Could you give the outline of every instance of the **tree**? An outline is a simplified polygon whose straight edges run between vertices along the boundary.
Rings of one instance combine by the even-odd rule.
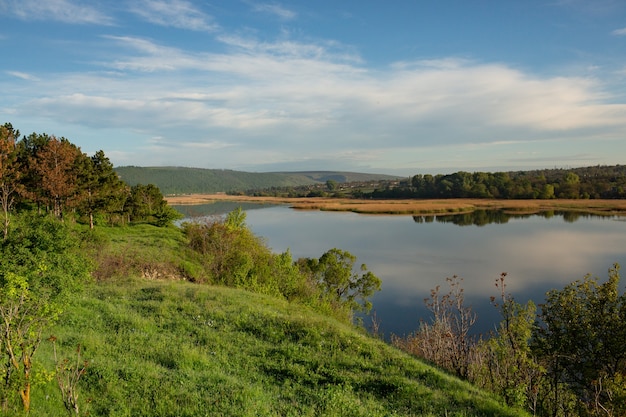
[[[75,171],[75,162],[81,155],[80,150],[66,139],[62,138],[51,137],[49,141],[34,155],[32,162],[32,166],[38,175],[40,187],[44,198],[48,203],[57,219],[63,219],[63,209],[68,202],[77,192],[77,175]]]
[[[121,198],[126,198],[125,188],[124,184],[119,178],[115,172],[111,163],[102,150],[89,157],[83,154],[77,159],[78,184],[80,193],[78,198],[79,200],[79,210],[89,217],[90,228],[94,229],[94,215],[98,213],[105,213],[112,215],[116,208],[117,204]]]
[[[19,131],[14,129],[10,123],[0,126],[0,199],[2,206],[4,217],[4,224],[3,235],[5,240],[8,234],[10,222],[10,212],[14,203],[16,194],[21,190],[20,178],[21,174],[17,158],[16,138],[19,137]]]
[[[577,397],[583,408],[580,412],[592,415],[624,415],[626,407],[619,399],[623,400],[626,390],[623,384],[626,373],[626,351],[623,346],[626,339],[626,294],[619,294],[619,265],[615,264],[609,271],[607,281],[599,284],[598,279],[588,275],[560,290],[549,291],[539,317],[541,325],[535,332],[536,350],[544,359],[552,380],[553,404],[553,415],[557,414],[557,408],[561,406],[561,400],[558,396],[560,384],[565,384]]]
[[[164,226],[170,223],[174,220],[181,217],[180,213],[168,205],[158,187],[152,184],[145,185],[141,184],[137,184],[131,188],[130,199],[130,216],[132,221],[144,221],[153,222],[158,226]]]
[[[33,359],[42,339],[42,334],[60,317],[71,295],[75,294],[83,282],[88,279],[88,263],[78,251],[78,245],[64,225],[47,216],[29,215],[16,219],[16,226],[10,235],[0,244],[0,344],[3,358],[0,373],[3,380],[0,386],[0,403],[5,411],[15,404],[13,392],[17,392],[23,408],[27,413],[30,408],[33,364]]]
[[[360,273],[354,271],[355,256],[348,252],[334,248],[325,253],[318,259],[299,259],[299,264],[302,270],[311,274],[313,281],[317,283],[323,296],[328,298],[335,306],[346,308],[350,311],[362,311],[367,313],[371,310],[372,304],[368,298],[381,289],[381,280],[362,264],[360,268]]]

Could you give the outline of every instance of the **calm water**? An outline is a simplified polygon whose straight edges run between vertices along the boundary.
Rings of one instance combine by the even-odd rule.
[[[560,288],[590,272],[604,280],[609,267],[616,262],[626,266],[626,219],[617,217],[599,217],[556,214],[550,217],[532,216],[514,218],[498,213],[479,212],[477,216],[414,217],[410,216],[370,216],[347,213],[294,210],[284,206],[262,207],[247,206],[247,223],[256,234],[263,237],[276,253],[289,249],[294,257],[318,257],[327,250],[335,247],[347,250],[358,257],[357,263],[363,263],[383,281],[382,290],[373,299],[374,309],[384,332],[405,335],[416,329],[421,318],[430,319],[423,301],[437,284],[445,288],[445,278],[457,275],[463,279],[467,302],[479,316],[474,329],[477,333],[492,330],[499,319],[494,307],[490,305],[489,297],[499,293],[494,284],[501,272],[508,272],[507,289],[520,303],[530,299],[538,303],[543,302],[546,290]],[[193,206],[199,212],[202,206]]]

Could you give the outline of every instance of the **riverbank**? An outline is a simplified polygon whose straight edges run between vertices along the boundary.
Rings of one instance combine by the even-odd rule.
[[[371,200],[328,198],[323,197],[301,198],[260,197],[220,194],[191,194],[164,197],[170,205],[188,205],[209,204],[219,201],[235,201],[268,204],[286,204],[295,209],[306,210],[339,211],[347,211],[364,214],[415,214],[423,215],[434,214],[471,212],[477,210],[503,210],[519,214],[524,213],[530,214],[547,211],[574,211],[584,213],[602,215],[626,215],[626,200],[567,200],[563,199],[543,200],[507,200],[485,199],[444,199],[436,200],[432,199],[382,200]]]

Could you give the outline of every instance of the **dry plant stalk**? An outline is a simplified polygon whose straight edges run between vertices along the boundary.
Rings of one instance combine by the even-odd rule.
[[[73,415],[78,416],[80,415],[77,386],[79,380],[86,372],[88,362],[81,360],[81,346],[77,345],[76,356],[76,362],[72,364],[68,358],[58,361],[56,347],[56,337],[51,335],[49,339],[53,345],[54,358],[56,365],[56,377],[58,385],[62,395],[63,404],[71,417]]]

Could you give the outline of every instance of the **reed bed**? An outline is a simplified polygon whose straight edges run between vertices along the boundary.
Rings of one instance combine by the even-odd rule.
[[[217,201],[234,201],[279,204],[286,204],[295,209],[306,210],[341,211],[348,211],[365,214],[427,214],[460,213],[469,212],[480,209],[493,210],[503,210],[518,213],[533,213],[547,211],[574,211],[592,214],[611,215],[626,215],[626,200],[568,200],[564,199],[542,200],[507,200],[485,199],[438,199],[374,200],[342,199],[318,197],[310,198],[294,198],[235,196],[223,194],[192,194],[194,195],[174,196],[165,197],[170,205],[180,205],[207,204]]]

